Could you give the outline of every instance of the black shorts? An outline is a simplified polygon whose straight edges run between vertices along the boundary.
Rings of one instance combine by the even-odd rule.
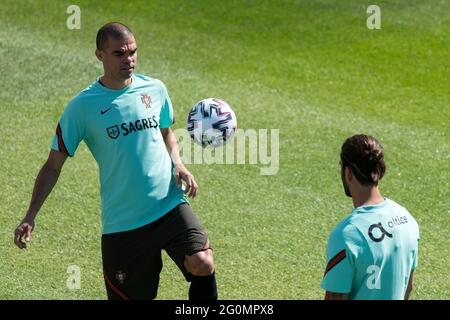
[[[184,265],[184,258],[200,251],[211,249],[206,231],[188,204],[180,204],[158,220],[135,230],[102,235],[102,248],[103,270],[108,299],[152,299],[156,298],[158,288],[160,272],[162,268],[161,250],[164,249],[183,273],[187,281],[191,281]]]

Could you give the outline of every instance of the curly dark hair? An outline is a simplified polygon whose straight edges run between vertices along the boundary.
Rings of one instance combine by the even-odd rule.
[[[350,168],[357,179],[362,185],[377,185],[384,175],[386,171],[386,165],[384,159],[384,152],[380,143],[373,136],[362,134],[357,134],[347,139],[342,146],[340,156],[342,169],[349,166]]]

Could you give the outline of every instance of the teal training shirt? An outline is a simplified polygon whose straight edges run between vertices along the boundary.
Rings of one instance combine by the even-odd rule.
[[[159,80],[137,74],[132,76],[132,83],[123,89],[115,90],[104,87],[98,80],[84,90],[67,105],[59,122],[51,147],[54,150],[65,152],[72,157],[83,139],[95,158],[99,168],[103,234],[132,230],[157,220],[179,204],[187,201],[181,188],[177,186],[173,173],[173,165],[159,128],[167,128],[172,125],[174,116],[171,102],[164,84]]]
[[[321,287],[327,291],[337,293],[347,293],[350,299],[379,300],[400,300],[404,298],[411,271],[417,267],[418,255],[419,228],[417,222],[407,210],[393,201],[386,198],[384,202],[377,205],[363,206],[354,209],[349,216],[339,223],[329,236],[327,250],[327,265]]]

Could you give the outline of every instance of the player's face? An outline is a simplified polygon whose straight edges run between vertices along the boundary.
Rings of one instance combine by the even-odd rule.
[[[118,40],[111,37],[109,37],[107,46],[105,50],[100,52],[101,56],[101,61],[103,62],[105,74],[106,75],[118,80],[122,80],[130,78],[135,68],[137,60],[137,48],[134,36],[131,35],[125,39]]]
[[[345,168],[342,164],[342,162],[340,162],[341,172],[341,177],[344,189],[346,196],[351,197],[351,194],[350,189],[346,181],[345,174]]]

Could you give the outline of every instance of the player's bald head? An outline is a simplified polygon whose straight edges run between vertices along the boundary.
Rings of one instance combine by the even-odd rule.
[[[97,33],[96,42],[97,49],[104,51],[107,47],[108,43],[108,39],[111,37],[118,40],[126,39],[133,35],[132,31],[128,27],[121,23],[117,22],[110,22],[101,27]]]

